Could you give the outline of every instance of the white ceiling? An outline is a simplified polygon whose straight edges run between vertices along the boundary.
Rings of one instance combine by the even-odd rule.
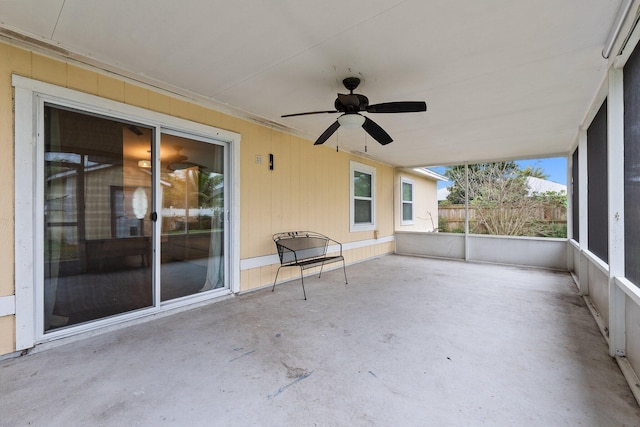
[[[367,114],[394,138],[394,143],[381,147],[361,130],[340,129],[325,145],[362,152],[366,143],[370,156],[399,167],[448,164],[466,161],[530,158],[568,152],[604,78],[608,62],[600,55],[621,0],[456,0],[331,0],[315,1],[293,0],[113,0],[1,0],[0,5],[0,27],[72,52],[75,57],[116,68],[143,81],[178,88],[211,100],[241,115],[277,123],[313,141],[337,118],[337,114],[281,118],[282,114],[332,109],[337,92],[347,93],[340,81],[347,76],[357,76],[364,80],[356,92],[368,96],[371,104],[394,101],[427,101],[427,113]]]

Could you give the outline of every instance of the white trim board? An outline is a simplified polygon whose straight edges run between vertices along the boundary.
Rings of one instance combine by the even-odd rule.
[[[244,259],[240,260],[240,270],[243,271],[276,264],[279,264],[279,258],[277,254],[269,255]],[[395,241],[395,236],[389,236],[377,239],[371,239],[347,243],[343,243],[343,252],[349,250],[356,249],[364,247],[373,246],[378,244],[387,243]],[[340,249],[339,245],[330,245],[327,250],[327,253],[338,252]]]
[[[6,296],[0,297],[0,317],[4,316],[15,315],[15,296]]]

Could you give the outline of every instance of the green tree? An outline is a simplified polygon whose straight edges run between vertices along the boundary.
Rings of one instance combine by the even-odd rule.
[[[525,169],[518,170],[518,174],[524,177],[531,177],[543,179],[548,179],[549,175],[545,173],[543,169],[536,167],[527,166]]]
[[[491,162],[468,165],[469,197],[469,203],[481,200],[490,201],[504,196],[511,197],[521,197],[527,194],[528,188],[526,184],[526,179],[521,173],[516,163],[512,162]],[[465,191],[467,178],[464,165],[448,167],[443,174],[455,183],[448,188],[450,192],[446,199],[453,204],[465,204]],[[510,190],[505,196],[497,193],[506,189]]]
[[[548,234],[549,225],[545,218],[545,209],[552,205],[557,206],[562,203],[563,198],[566,207],[566,194],[530,194],[530,188],[527,181],[528,176],[545,179],[546,175],[542,169],[528,167],[521,170],[515,162],[491,162],[469,165],[466,173],[464,166],[453,166],[446,169],[444,174],[455,183],[449,189],[448,202],[455,204],[465,204],[465,193],[468,193],[469,204],[473,211],[474,218],[470,218],[471,232],[498,235],[539,236]]]

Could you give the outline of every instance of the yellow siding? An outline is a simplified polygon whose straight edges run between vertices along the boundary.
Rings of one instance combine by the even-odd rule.
[[[125,82],[112,77],[101,74],[98,74],[98,96],[121,102],[125,101]]]
[[[31,74],[33,79],[44,81],[61,86],[65,86],[67,83],[67,69],[66,64],[45,56],[33,53],[32,58],[32,67]]]
[[[98,76],[96,73],[89,70],[72,65],[67,65],[67,86],[68,88],[84,92],[94,95],[98,95]]]
[[[170,112],[169,114],[173,116],[182,118],[189,119],[189,104],[182,100],[172,98],[170,104]]]
[[[0,355],[10,353],[15,351],[15,316],[5,316],[0,318]]]
[[[111,74],[95,71],[0,42],[0,119],[0,150],[4,155],[0,157],[0,203],[6,208],[0,211],[0,232],[5,238],[5,252],[0,259],[0,295],[14,295],[13,275],[14,209],[13,124],[11,74],[17,74],[113,100],[239,133],[241,137],[240,164],[240,205],[240,258],[245,259],[275,254],[275,248],[270,236],[277,232],[295,230],[311,230],[321,232],[344,243],[373,239],[374,232],[349,233],[349,161],[353,160],[376,167],[377,226],[380,238],[394,235],[393,212],[394,169],[344,152],[336,152],[334,147],[314,147],[311,141],[262,126],[183,99],[153,90],[143,85],[137,85]],[[241,290],[245,291],[272,283],[278,265],[270,265],[240,272]],[[0,317],[0,354],[14,351],[14,316]],[[346,251],[345,255],[349,263],[393,251],[393,243],[382,243],[370,247]],[[279,280],[295,277],[295,269],[281,270]],[[274,154],[275,170],[269,171],[269,153]],[[256,156],[262,156],[262,164],[256,163]]]
[[[149,92],[148,90],[135,85],[128,83],[124,83],[124,102],[128,104],[143,108],[149,108]]]
[[[423,232],[432,231],[438,227],[437,181],[425,178],[424,176],[413,174],[405,170],[397,170],[395,180],[395,193],[398,195],[394,201],[395,219],[395,230],[400,231],[412,231]],[[401,184],[403,178],[413,181],[414,185],[414,225],[402,225],[402,189]]]
[[[148,95],[149,101],[149,109],[157,112],[166,114],[170,114],[171,104],[171,98],[163,94],[157,93],[150,90]]]

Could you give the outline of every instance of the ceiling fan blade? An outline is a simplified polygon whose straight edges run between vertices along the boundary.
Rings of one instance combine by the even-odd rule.
[[[328,110],[324,111],[318,111],[310,112],[298,113],[283,115],[281,116],[282,118],[289,117],[307,115],[319,114],[330,113],[337,113],[340,111],[334,110]]]
[[[330,126],[324,132],[316,141],[313,145],[320,145],[327,141],[331,135],[340,127],[340,125],[338,121],[336,121]]]
[[[426,103],[421,101],[401,101],[399,102],[395,102],[383,103],[371,105],[366,108],[366,111],[370,113],[397,113],[420,112],[426,111],[427,109]]]
[[[365,117],[365,121],[362,126],[365,131],[372,137],[382,145],[386,145],[392,142],[393,140],[389,134],[377,124],[373,121],[367,117]]]

